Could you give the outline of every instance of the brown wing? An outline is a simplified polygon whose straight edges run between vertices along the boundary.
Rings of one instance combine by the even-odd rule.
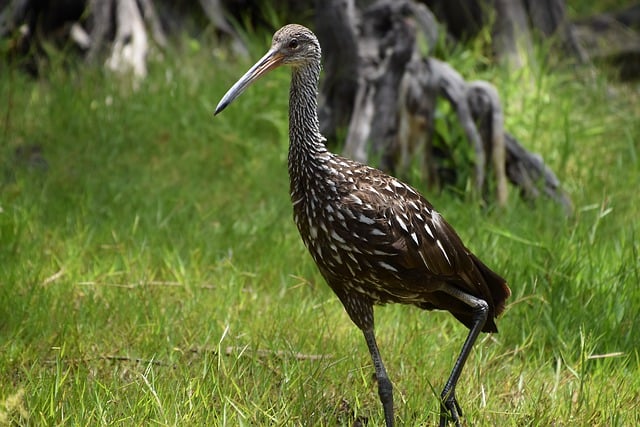
[[[434,285],[454,286],[466,293],[487,301],[490,307],[490,315],[485,330],[495,330],[493,318],[504,309],[504,301],[510,293],[505,280],[488,268],[466,248],[455,231],[433,208],[430,203],[414,189],[399,181],[380,173],[376,178],[367,180],[367,188],[358,188],[343,197],[342,201],[346,208],[361,220],[355,223],[355,232],[365,237],[362,250],[380,256],[384,266],[402,273],[397,275],[403,281],[398,285],[417,292],[429,292]],[[420,306],[427,309],[436,308],[447,309],[467,326],[472,320],[467,317],[468,307],[445,296],[432,294],[430,303],[428,299]]]

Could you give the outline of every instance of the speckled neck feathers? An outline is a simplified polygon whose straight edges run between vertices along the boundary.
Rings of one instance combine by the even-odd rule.
[[[317,61],[293,68],[289,104],[289,136],[290,142],[288,158],[292,197],[296,191],[303,191],[302,186],[306,186],[306,180],[317,174],[319,163],[329,154],[324,144],[325,138],[320,134],[317,110],[317,90],[320,72],[320,61],[319,56]]]

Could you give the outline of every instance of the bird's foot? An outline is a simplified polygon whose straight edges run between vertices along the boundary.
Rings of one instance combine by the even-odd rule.
[[[446,390],[442,392],[441,401],[440,422],[439,427],[446,427],[449,421],[453,421],[456,427],[461,427],[460,419],[463,415],[459,404],[455,396],[455,390],[446,391]]]

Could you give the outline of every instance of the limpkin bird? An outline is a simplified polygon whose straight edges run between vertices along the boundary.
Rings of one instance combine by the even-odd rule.
[[[328,152],[320,132],[317,111],[317,92],[321,66],[321,49],[315,34],[301,25],[290,24],[274,33],[271,49],[223,96],[214,113],[220,113],[253,82],[278,66],[287,65],[292,68],[289,105],[289,137],[288,170],[295,223],[306,246],[324,278],[340,300],[351,319],[362,331],[372,358],[387,427],[394,425],[392,385],[385,368],[375,339],[373,305],[389,303],[411,304],[426,310],[447,310],[470,330],[441,394],[440,409],[440,425],[445,426],[450,419],[459,427],[462,412],[456,398],[456,386],[465,363],[480,332],[498,332],[494,319],[503,311],[510,292],[505,280],[490,269],[465,247],[458,235],[425,198],[408,185],[376,169]]]

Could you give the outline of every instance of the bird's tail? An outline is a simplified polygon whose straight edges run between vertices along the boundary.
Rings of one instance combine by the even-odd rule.
[[[479,259],[475,255],[471,254],[474,263],[482,275],[490,291],[493,309],[493,318],[498,316],[505,310],[505,301],[511,295],[511,291],[505,279],[493,271],[488,267]]]

